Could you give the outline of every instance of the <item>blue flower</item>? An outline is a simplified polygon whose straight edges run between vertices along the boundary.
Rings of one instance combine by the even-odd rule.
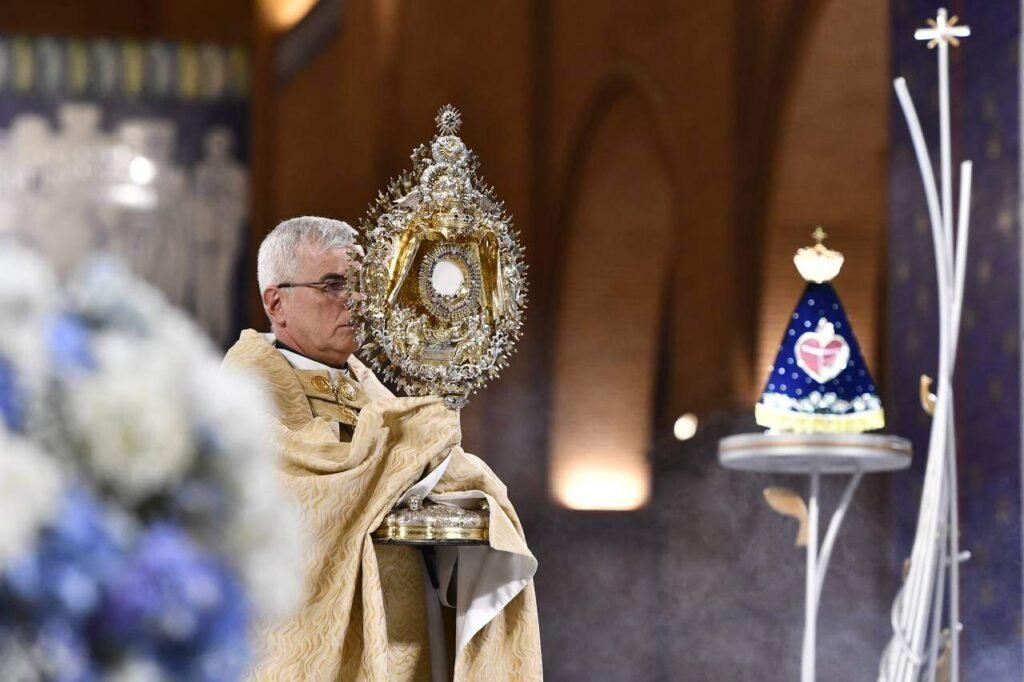
[[[249,667],[250,653],[246,627],[248,619],[246,604],[241,586],[229,571],[218,569],[221,588],[225,597],[220,609],[207,615],[198,643],[198,649],[189,658],[186,654],[191,652],[168,650],[166,659],[170,668],[178,672],[179,679],[186,679],[192,682],[227,682],[241,679]]]
[[[95,679],[90,653],[80,631],[70,623],[57,619],[51,619],[43,623],[36,633],[36,642],[42,666],[47,674],[46,679],[56,682],[90,682]]]
[[[16,375],[13,366],[7,358],[0,356],[0,419],[9,431],[18,431],[22,428],[24,419],[24,408],[18,388]]]
[[[246,664],[245,645],[247,614],[243,593],[234,576],[216,557],[197,546],[179,526],[169,523],[158,523],[146,531],[129,559],[106,593],[99,621],[106,635],[123,645],[127,644],[140,650],[154,653],[178,678],[193,680],[228,680],[238,678]],[[217,672],[209,676],[203,671],[208,668]]]
[[[51,320],[47,329],[48,350],[51,364],[58,370],[83,370],[92,371],[95,367],[95,360],[92,355],[90,347],[90,331],[81,319],[77,316],[65,314]]]
[[[3,585],[21,607],[39,614],[51,614],[74,621],[81,621],[88,617],[99,604],[103,583],[114,574],[121,559],[122,550],[99,504],[87,493],[78,488],[68,492],[53,524],[42,533],[35,550],[12,564],[3,578]]]

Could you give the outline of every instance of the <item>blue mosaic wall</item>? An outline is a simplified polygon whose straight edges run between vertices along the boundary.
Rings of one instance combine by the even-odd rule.
[[[963,680],[1024,680],[1021,615],[1021,395],[1019,355],[1021,252],[1018,202],[1020,198],[1020,3],[1007,0],[959,1],[947,6],[951,15],[959,15],[973,32],[951,55],[953,165],[966,158],[974,161],[971,233],[960,346],[955,383],[962,545],[975,556],[962,570]],[[895,97],[892,104],[889,198],[889,314],[887,372],[889,431],[913,438],[916,460],[912,472],[893,477],[896,538],[892,559],[894,573],[910,551],[916,523],[930,422],[918,405],[917,387],[920,374],[934,375],[937,359],[935,268],[924,195],[905,122]],[[892,74],[906,77],[929,141],[933,160],[938,164],[937,53],[912,37],[940,5],[919,0],[893,0],[891,18]]]

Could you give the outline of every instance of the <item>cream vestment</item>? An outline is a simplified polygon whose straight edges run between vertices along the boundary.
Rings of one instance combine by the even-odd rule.
[[[445,600],[456,560],[455,680],[492,682],[542,679],[541,650],[533,578],[537,566],[503,484],[482,460],[462,450],[458,413],[446,409],[439,398],[396,398],[354,357],[349,360],[350,373],[294,367],[263,335],[247,329],[226,355],[225,365],[255,373],[268,388],[277,412],[275,423],[282,477],[299,502],[311,542],[307,568],[307,598],[292,618],[261,633],[253,680],[294,682],[335,681],[397,682],[432,679],[422,558],[415,548],[373,545],[370,535],[388,511],[410,494],[428,494],[436,501],[456,504],[468,498],[486,498],[489,508],[490,546],[447,548],[438,551],[439,592]]]

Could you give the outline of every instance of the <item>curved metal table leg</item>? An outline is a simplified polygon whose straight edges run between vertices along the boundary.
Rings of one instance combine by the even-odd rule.
[[[809,537],[807,547],[806,601],[805,606],[805,626],[802,657],[801,682],[815,682],[816,672],[816,640],[817,618],[822,588],[834,545],[844,518],[863,475],[863,471],[858,471],[852,475],[832,516],[824,540],[819,548],[818,544],[820,503],[820,473],[816,471],[810,473],[810,492],[808,500],[808,523]]]

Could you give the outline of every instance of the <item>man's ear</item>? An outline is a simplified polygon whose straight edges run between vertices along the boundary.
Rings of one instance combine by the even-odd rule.
[[[285,318],[283,302],[281,291],[275,287],[270,287],[263,291],[262,297],[263,303],[268,316],[274,324],[281,326],[285,326]]]

